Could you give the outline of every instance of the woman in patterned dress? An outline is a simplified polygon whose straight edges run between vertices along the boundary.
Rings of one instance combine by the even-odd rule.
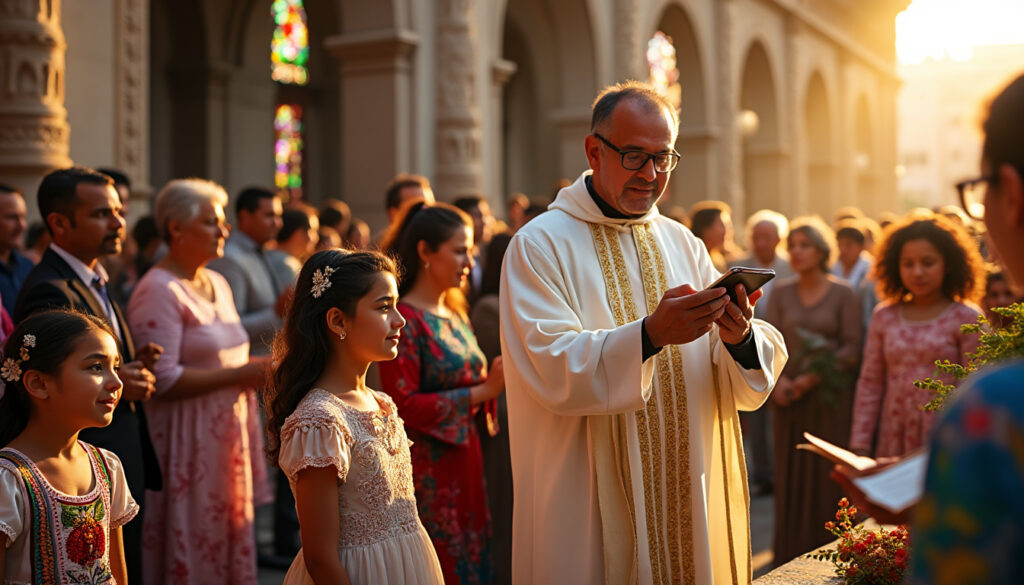
[[[223,209],[228,197],[220,185],[197,178],[169,182],[157,195],[155,215],[160,233],[168,245],[168,254],[141,278],[128,305],[128,319],[137,343],[156,342],[166,349],[154,369],[157,392],[147,406],[150,431],[161,467],[166,470],[164,490],[149,495],[143,533],[144,577],[147,585],[251,585],[257,582],[255,539],[253,535],[254,499],[262,488],[265,492],[266,472],[261,435],[252,402],[256,398],[252,390],[265,382],[268,359],[249,359],[249,337],[242,325],[227,281],[218,273],[206,268],[207,262],[222,255],[228,230]]]
[[[985,281],[983,262],[975,244],[964,229],[942,216],[937,215],[928,219],[910,218],[891,227],[880,245],[875,273],[879,294],[883,301],[874,312],[868,330],[863,363],[857,385],[850,445],[855,452],[876,457],[900,456],[925,444],[936,420],[936,414],[920,408],[932,398],[931,391],[914,387],[913,381],[935,375],[935,361],[947,359],[956,363],[966,363],[965,356],[977,347],[977,336],[959,331],[962,324],[975,322],[980,312],[974,303],[983,295]]]
[[[379,363],[382,388],[395,400],[412,443],[412,457],[417,499],[421,518],[435,544],[447,584],[475,585],[492,583],[489,519],[480,442],[473,415],[483,406],[494,412],[494,399],[505,390],[500,356],[493,361],[488,375],[485,359],[466,317],[463,289],[472,267],[473,245],[472,221],[465,213],[449,205],[416,202],[407,207],[397,230],[386,238],[385,247],[400,259],[404,273],[399,289],[401,297],[399,308],[407,323],[401,339],[397,360]]]

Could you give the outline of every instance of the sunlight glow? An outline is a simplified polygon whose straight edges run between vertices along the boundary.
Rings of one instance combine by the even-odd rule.
[[[906,64],[920,63],[929,58],[937,60],[947,58],[957,61],[970,60],[973,56],[973,48],[981,46],[1024,43],[1024,0],[913,0],[909,7],[896,16],[896,45],[899,62]]]

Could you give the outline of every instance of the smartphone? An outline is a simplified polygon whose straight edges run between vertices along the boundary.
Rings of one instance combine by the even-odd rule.
[[[723,274],[723,276],[706,288],[725,287],[732,302],[738,304],[738,299],[735,290],[736,285],[742,283],[746,290],[747,295],[749,295],[771,280],[776,276],[775,271],[770,269],[765,269],[741,267],[733,267]]]

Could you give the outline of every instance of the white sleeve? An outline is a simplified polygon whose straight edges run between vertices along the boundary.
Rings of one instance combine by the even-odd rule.
[[[557,414],[569,416],[582,416],[633,412],[644,408],[651,393],[655,359],[642,361],[642,319],[612,329],[586,330],[570,300],[571,293],[563,271],[551,253],[523,234],[519,234],[512,239],[503,262],[500,296],[500,309],[502,348],[506,380],[510,392],[524,392],[547,409]],[[596,296],[604,291],[587,291]]]
[[[5,466],[0,466],[0,534],[5,535],[5,549],[10,547],[25,528],[25,516],[27,509],[26,495],[24,491],[24,482],[20,475],[15,471]]]
[[[108,511],[110,528],[112,529],[120,527],[132,520],[139,513],[139,507],[133,498],[128,487],[122,464],[117,455],[104,449],[98,449],[106,461],[111,487],[111,495],[110,499],[111,507]]]

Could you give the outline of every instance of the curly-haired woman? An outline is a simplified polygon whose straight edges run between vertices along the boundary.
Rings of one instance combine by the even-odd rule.
[[[915,388],[912,382],[935,374],[935,361],[947,359],[960,364],[976,346],[976,336],[960,333],[961,324],[975,322],[979,312],[974,303],[982,294],[985,281],[983,262],[975,244],[964,229],[944,217],[936,215],[928,218],[914,217],[890,227],[880,246],[874,273],[881,303],[872,316],[856,391],[850,445],[857,452],[878,456],[899,456],[924,444],[935,422],[935,415],[920,408],[931,399],[930,391]]]

